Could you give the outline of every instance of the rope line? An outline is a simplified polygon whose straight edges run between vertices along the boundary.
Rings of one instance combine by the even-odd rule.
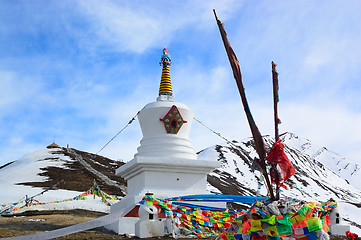
[[[25,206],[31,205],[34,199],[36,201],[34,198],[45,193],[46,192],[53,189],[59,185],[60,184],[64,183],[64,182],[63,178],[62,180],[51,186],[50,186],[46,189],[41,192],[30,197],[27,195],[19,200],[18,202],[11,204],[3,209],[0,209],[0,215],[2,215],[13,208],[14,206],[19,204],[20,206],[20,203],[25,202]]]
[[[226,141],[227,143],[236,148],[242,152],[243,152],[243,154],[247,155],[250,153],[246,151],[239,146],[235,144],[223,136],[219,133],[213,130],[207,126],[199,120],[194,117],[193,116],[194,120],[195,120],[202,125],[215,134]],[[261,166],[259,162],[259,160],[257,160],[257,157],[255,160],[259,166]],[[259,171],[263,173],[263,169],[259,169]]]
[[[196,121],[203,126],[219,137],[226,141],[228,145],[229,144],[233,146],[239,149],[241,148],[235,144],[231,141],[226,138],[219,133],[215,131],[207,126],[202,122],[196,118],[194,117],[193,117],[195,121]],[[96,154],[100,153],[107,145],[111,142],[123,131],[133,122],[138,115],[140,111],[138,111],[136,115],[130,120],[129,121],[121,130],[106,143]]]
[[[96,154],[97,155],[111,142],[123,131],[133,122],[138,115],[140,111],[138,111],[136,115],[130,120],[129,121],[120,131],[105,144]]]
[[[215,134],[226,141],[227,143],[228,144],[229,144],[239,149],[241,149],[240,147],[236,145],[232,142],[223,136],[219,133],[213,130],[207,126],[202,122],[194,117],[193,116],[194,120],[195,120],[202,125]]]

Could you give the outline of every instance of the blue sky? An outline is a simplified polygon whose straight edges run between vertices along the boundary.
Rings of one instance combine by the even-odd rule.
[[[279,74],[280,88],[279,116],[282,121],[280,132],[288,131],[309,139],[314,143],[351,158],[361,163],[361,0],[340,0],[320,1],[305,0],[255,1],[248,0],[178,1],[11,1],[1,0],[0,5],[0,165],[19,158],[26,153],[41,149],[52,142],[86,151],[96,152],[112,137],[146,104],[156,100],[161,73],[159,62],[162,50],[166,45],[172,58],[171,75],[175,99],[188,105],[195,112],[195,117],[229,139],[243,140],[251,135],[236,86],[212,11],[215,7],[219,18],[224,23],[229,39],[240,62],[246,92],[252,112],[262,134],[273,135],[271,61],[276,61]],[[140,127],[135,121],[100,153],[114,159],[131,160],[141,139]],[[196,151],[223,141],[194,121],[191,136]]]

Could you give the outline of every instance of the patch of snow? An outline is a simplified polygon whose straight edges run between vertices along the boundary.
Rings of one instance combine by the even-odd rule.
[[[42,171],[39,169],[51,166],[66,168],[65,163],[74,160],[62,154],[57,154],[58,149],[44,149],[28,154],[11,164],[1,169],[0,170],[0,205],[6,205],[14,203],[25,197],[31,197],[44,191],[45,190],[42,188],[20,185],[16,183],[31,182],[40,182],[46,180],[45,177],[38,175]],[[83,209],[100,211],[105,212],[109,212],[109,207],[98,199],[93,200],[84,200],[71,201],[60,203],[56,203],[33,206],[26,209],[28,210],[42,210],[65,209]],[[63,190],[50,190],[34,198],[43,203],[58,201],[73,198],[81,194],[83,192]],[[54,158],[58,158],[58,161],[54,161]]]
[[[62,154],[55,154],[53,153],[59,150],[49,149],[44,149],[26,155],[9,165],[1,169],[0,170],[0,190],[5,185],[15,184],[25,182],[40,182],[46,180],[46,177],[38,175],[41,171],[40,169],[51,166],[58,167],[64,167],[65,162],[74,161],[68,157]],[[58,157],[61,161],[44,160],[42,159],[50,158],[54,157]],[[0,201],[2,199],[0,194]],[[42,160],[44,161],[36,161],[38,160]]]
[[[26,221],[35,222],[45,221],[45,219],[29,219]]]
[[[306,154],[316,161],[321,163],[341,177],[347,180],[351,184],[360,189],[359,184],[361,181],[361,167],[355,162],[341,155],[331,151],[324,147],[311,143],[311,141],[307,139],[301,138],[292,133],[286,133],[281,136],[282,141],[289,147],[291,147],[300,151],[304,154]]]

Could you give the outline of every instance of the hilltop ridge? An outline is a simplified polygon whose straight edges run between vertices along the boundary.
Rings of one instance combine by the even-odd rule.
[[[107,193],[121,197],[126,195],[126,182],[120,177],[115,175],[115,170],[125,163],[94,154],[74,149],[59,148],[40,150],[26,155],[18,160],[10,162],[0,168],[0,204],[7,204],[18,200],[25,195],[31,196],[48,189],[47,192],[37,197],[38,201],[46,202],[74,197],[88,190],[95,180],[101,189]],[[326,201],[332,197],[337,200],[345,221],[354,226],[356,232],[361,233],[361,190],[352,182],[360,178],[360,172],[357,164],[340,155],[330,151],[326,148],[315,145],[308,140],[299,137],[291,133],[285,133],[280,136],[285,146],[285,152],[296,169],[296,174],[285,182],[289,189],[281,191],[281,198],[299,199],[309,201]],[[211,146],[198,153],[198,159],[220,161],[221,167],[208,174],[208,191],[214,193],[259,196],[267,196],[267,190],[261,175],[254,163],[258,155],[255,150],[253,138]],[[58,209],[85,209],[108,212],[110,206],[103,206],[101,201],[94,206],[94,201],[80,201],[76,204],[65,205]],[[356,171],[351,172],[337,170],[341,161],[336,159],[341,159],[350,166],[356,166]],[[271,136],[263,136],[267,151],[272,147],[274,140]],[[41,210],[53,209],[54,205],[49,206],[43,205]]]

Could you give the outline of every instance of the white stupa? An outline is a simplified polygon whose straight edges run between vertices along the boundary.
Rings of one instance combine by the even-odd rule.
[[[219,163],[215,161],[198,160],[191,142],[189,135],[194,113],[184,104],[175,102],[174,99],[169,71],[169,67],[171,64],[171,59],[166,48],[164,48],[160,64],[163,66],[159,92],[156,102],[152,102],[148,104],[139,112],[138,117],[143,136],[134,158],[124,165],[116,170],[116,175],[119,175],[127,181],[127,193],[126,197],[116,204],[112,206],[110,212],[113,213],[119,212],[123,209],[127,209],[142,200],[146,193],[153,193],[155,197],[164,198],[197,194],[206,194],[207,178],[207,174],[216,168],[220,167]],[[135,208],[128,213],[126,217],[121,218],[107,227],[119,234],[135,234],[134,225],[139,219]]]

